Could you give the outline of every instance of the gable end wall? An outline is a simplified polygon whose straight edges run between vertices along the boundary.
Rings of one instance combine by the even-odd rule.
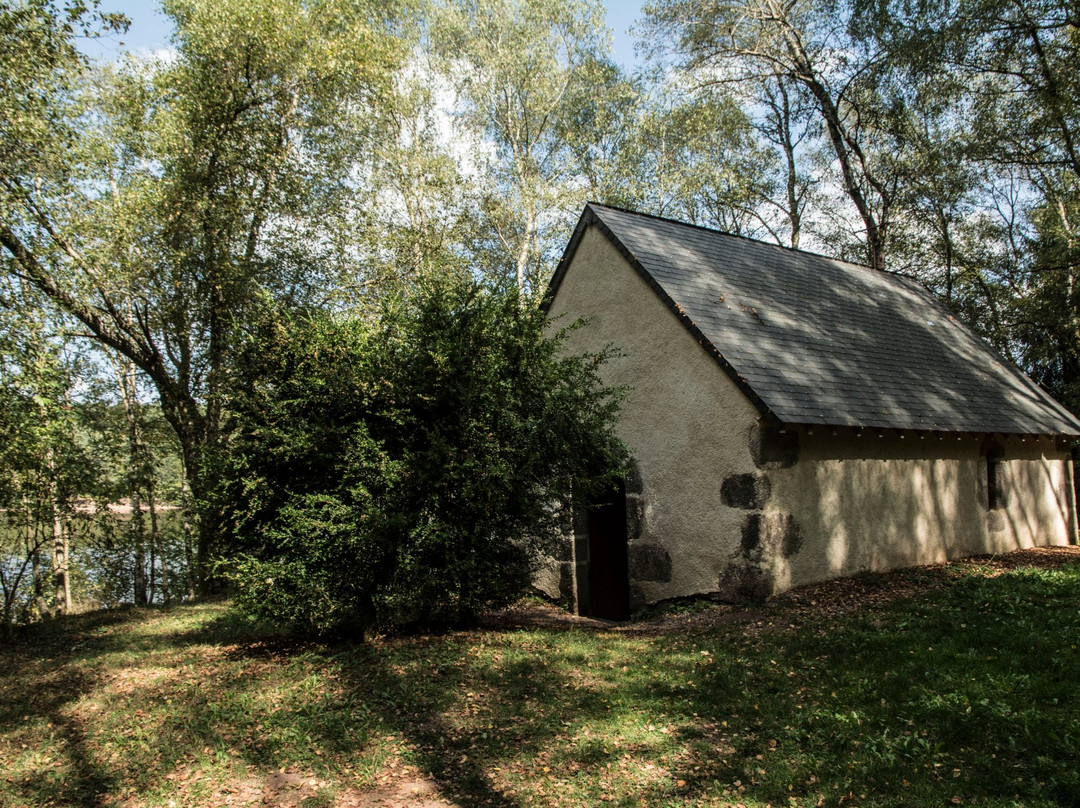
[[[618,425],[618,433],[631,449],[640,481],[640,495],[630,497],[630,556],[632,605],[718,590],[720,577],[739,553],[743,510],[724,506],[720,480],[756,472],[749,448],[749,434],[759,418],[757,410],[627,261],[594,225],[586,229],[549,310],[557,328],[583,317],[587,324],[571,333],[568,347],[573,352],[598,351],[610,345],[621,351],[602,368],[605,383],[629,387]]]

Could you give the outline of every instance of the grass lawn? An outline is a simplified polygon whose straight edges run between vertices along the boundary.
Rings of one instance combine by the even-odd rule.
[[[89,805],[172,806],[252,805],[339,806],[414,805],[827,806],[1080,806],[1080,551],[1061,550],[1049,567],[1003,570],[975,561],[869,577],[795,593],[761,608],[713,607],[609,630],[575,620],[505,619],[484,629],[344,645],[281,640],[242,621],[224,603],[99,613],[38,627],[5,648],[0,659],[0,806]]]

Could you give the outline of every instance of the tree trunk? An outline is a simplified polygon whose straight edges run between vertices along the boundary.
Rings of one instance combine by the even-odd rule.
[[[798,168],[795,152],[795,145],[792,134],[792,113],[789,95],[782,79],[777,79],[777,86],[780,97],[776,109],[778,128],[776,135],[785,158],[785,187],[789,225],[791,229],[790,246],[794,249],[798,249],[801,235],[801,221],[800,196],[798,186]]]
[[[158,514],[156,506],[156,499],[155,488],[152,478],[148,482],[148,504],[151,528],[150,533],[150,543],[152,550],[156,547],[156,554],[160,564],[160,602],[167,604],[171,601],[171,597],[169,587],[168,558],[160,532]]]
[[[884,270],[884,231],[866,196],[860,188],[852,158],[856,157],[861,167],[866,165],[866,160],[857,143],[849,136],[840,116],[840,112],[825,87],[815,77],[802,79],[818,101],[828,136],[841,170],[845,191],[855,206],[865,227],[868,262],[873,269]],[[883,191],[865,167],[860,171],[868,184],[882,195],[882,208],[888,206]]]
[[[121,400],[127,428],[128,452],[128,499],[130,510],[129,531],[133,546],[133,600],[136,605],[146,605],[148,601],[148,591],[146,567],[146,538],[141,493],[144,483],[146,461],[138,409],[135,364],[129,359],[118,357],[113,360],[114,369],[121,392]]]
[[[52,561],[51,566],[54,590],[54,609],[57,614],[70,614],[71,599],[68,570],[68,544],[60,506],[57,500],[56,477],[57,473],[54,451],[50,448],[46,452],[45,472],[47,476],[46,483],[39,488],[43,495],[39,506],[46,506],[52,542]],[[46,413],[42,412],[42,419],[47,417]]]
[[[203,444],[197,447],[182,446],[184,457],[183,467],[185,472],[183,492],[187,495],[184,510],[186,521],[189,513],[197,514],[194,530],[194,567],[197,593],[200,597],[221,593],[221,582],[212,575],[212,560],[218,548],[219,520],[214,512],[206,506],[211,484],[197,457],[207,447]],[[185,520],[185,534],[189,536],[190,526]]]
[[[146,553],[144,524],[141,498],[137,486],[132,486],[129,490],[129,501],[131,509],[131,533],[134,544],[133,552],[134,564],[133,587],[134,601],[135,605],[147,605]]]
[[[841,171],[845,191],[855,206],[865,228],[869,264],[875,269],[885,270],[884,251],[888,210],[890,206],[890,193],[872,170],[857,136],[845,124],[840,106],[841,95],[834,96],[826,86],[823,74],[818,71],[798,32],[783,12],[777,9],[778,20],[790,63],[788,70],[789,77],[805,86],[815,100]],[[880,200],[880,214],[874,212],[869,193],[876,193]],[[867,187],[866,194],[860,184],[860,175]]]
[[[181,508],[182,530],[187,570],[187,597],[191,599],[195,598],[197,581],[195,577],[196,563],[192,533],[190,497],[187,472],[185,465],[181,481]]]
[[[526,226],[526,231],[519,245],[518,253],[516,257],[516,284],[519,292],[524,295],[526,287],[526,272],[528,265],[531,251],[532,225],[531,217]]]
[[[24,516],[24,541],[30,561],[31,573],[31,600],[33,607],[42,617],[48,617],[51,613],[45,596],[47,587],[45,578],[44,565],[41,555],[41,550],[45,537],[38,517],[24,496],[22,504]]]
[[[52,535],[53,543],[53,573],[55,592],[55,601],[57,613],[65,615],[70,614],[72,605],[68,565],[68,539],[60,509],[53,503]]]

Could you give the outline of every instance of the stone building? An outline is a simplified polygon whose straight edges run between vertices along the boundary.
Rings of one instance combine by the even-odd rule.
[[[593,204],[587,205],[550,285],[547,307],[557,327],[582,317],[587,324],[571,333],[571,350],[599,350],[611,344],[621,352],[603,368],[606,382],[629,388],[618,428],[635,461],[624,489],[576,514],[565,558],[537,582],[550,594],[571,601],[579,613],[619,619],[634,607],[674,597],[705,594],[732,601],[761,599],[796,586],[867,570],[881,570],[1026,547],[1075,543],[1077,524],[1069,441],[1080,434],[1080,421],[962,325],[918,283],[898,275],[628,211]]]

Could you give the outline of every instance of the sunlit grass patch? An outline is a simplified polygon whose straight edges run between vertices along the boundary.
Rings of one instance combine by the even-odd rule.
[[[288,803],[327,806],[372,789],[416,782],[458,805],[794,806],[1075,805],[1080,790],[1075,763],[1080,757],[1080,701],[1074,683],[1080,668],[1080,567],[984,573],[971,566],[941,588],[869,611],[791,615],[778,603],[737,622],[646,635],[576,629],[481,631],[382,639],[367,645],[330,645],[271,636],[218,603],[82,617],[45,628],[10,647],[0,664],[0,805],[127,804],[133,806]]]

